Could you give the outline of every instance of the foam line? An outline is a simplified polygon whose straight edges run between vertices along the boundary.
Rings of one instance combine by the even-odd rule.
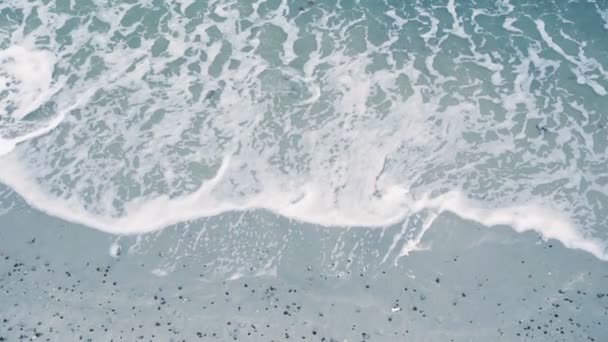
[[[180,198],[171,199],[160,197],[140,205],[132,205],[127,216],[119,218],[102,218],[90,214],[79,208],[78,203],[68,203],[54,200],[39,191],[36,186],[23,176],[28,173],[16,165],[13,154],[5,157],[4,161],[13,167],[7,171],[0,173],[0,181],[12,185],[13,189],[22,195],[26,201],[36,208],[53,216],[108,232],[121,235],[138,234],[157,230],[176,223],[206,217],[216,216],[226,212],[265,209],[286,217],[304,222],[328,226],[348,226],[383,227],[403,221],[409,215],[426,210],[434,212],[424,224],[423,228],[412,241],[408,242],[401,253],[406,254],[420,248],[419,244],[424,234],[431,226],[433,221],[443,212],[451,212],[462,218],[480,223],[489,227],[501,225],[512,227],[516,232],[535,231],[545,239],[556,239],[569,248],[578,249],[588,252],[601,260],[608,261],[608,254],[604,245],[601,241],[583,236],[567,218],[539,206],[531,205],[500,208],[484,208],[477,206],[460,192],[452,191],[436,197],[425,197],[415,200],[403,197],[405,193],[397,194],[395,199],[410,205],[391,214],[380,217],[361,215],[361,211],[356,211],[344,213],[334,209],[321,207],[316,204],[321,198],[309,195],[310,200],[303,200],[290,205],[284,193],[271,193],[258,196],[245,204],[223,203],[213,198],[211,194],[213,188],[224,176],[229,164],[228,158],[225,159],[216,176],[207,182],[194,194]]]

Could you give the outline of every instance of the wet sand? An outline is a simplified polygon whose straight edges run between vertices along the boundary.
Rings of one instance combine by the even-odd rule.
[[[427,248],[398,258],[398,249],[389,250],[400,229],[399,225],[382,229],[349,229],[316,227],[286,220],[266,212],[232,213],[171,227],[159,232],[136,236],[114,236],[53,218],[31,209],[17,198],[0,219],[0,341],[34,340],[47,341],[186,341],[209,340],[283,341],[288,340],[337,341],[604,341],[608,335],[608,266],[585,252],[567,249],[555,241],[543,241],[534,233],[517,234],[508,227],[487,228],[447,214],[439,218],[423,238],[422,245]]]

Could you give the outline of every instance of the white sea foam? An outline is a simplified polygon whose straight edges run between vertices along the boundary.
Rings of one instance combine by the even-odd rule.
[[[451,15],[453,20],[453,24],[452,28],[450,32],[457,36],[465,39],[469,37],[468,36],[464,29],[463,25],[462,20],[458,17],[456,9],[455,0],[448,0],[447,9],[450,14]]]
[[[519,29],[513,26],[513,22],[514,24],[517,20],[516,18],[508,17],[510,18],[506,18],[504,23],[503,26],[504,29],[514,32],[521,33],[523,32]]]
[[[449,211],[462,218],[481,223],[486,226],[509,226],[518,232],[535,231],[545,239],[554,239],[560,241],[567,247],[587,251],[602,260],[608,261],[608,254],[604,243],[600,240],[587,238],[581,235],[577,227],[566,217],[544,207],[531,204],[501,208],[485,208],[468,200],[461,192],[450,192],[434,198],[425,199],[416,204],[421,208],[430,209],[440,212]],[[402,253],[408,253],[410,248],[418,246],[422,234],[420,234],[413,244],[407,244]]]
[[[599,95],[604,96],[608,94],[605,88],[599,83],[589,74],[593,71],[599,71],[602,76],[606,79],[608,79],[608,73],[604,70],[602,65],[593,58],[587,58],[584,54],[582,48],[579,48],[579,55],[575,57],[568,54],[556,43],[547,32],[545,28],[545,23],[540,19],[536,19],[535,22],[537,28],[542,38],[549,47],[564,57],[564,58],[575,66],[572,70],[575,74],[579,83],[588,85]]]
[[[0,51],[0,63],[2,72],[0,74],[0,81],[3,86],[8,86],[11,94],[3,99],[0,104],[5,110],[10,107],[15,108],[9,115],[16,120],[19,120],[46,102],[53,93],[52,85],[52,75],[54,60],[53,56],[47,51],[36,50],[32,50],[16,45]]]
[[[66,20],[43,6],[37,10],[44,24],[27,38],[38,43],[35,49],[19,43],[4,51],[3,74],[21,80],[8,98],[16,109],[4,114],[0,134],[0,179],[33,206],[49,214],[115,234],[133,234],[153,231],[176,223],[229,212],[263,209],[300,221],[329,226],[385,227],[421,214],[414,231],[407,225],[393,243],[392,250],[405,238],[402,254],[421,248],[421,238],[440,214],[447,211],[488,226],[508,225],[519,231],[534,230],[547,239],[558,239],[567,247],[585,250],[607,261],[604,240],[585,227],[599,227],[605,218],[596,214],[588,194],[605,191],[601,178],[605,156],[591,152],[599,146],[583,133],[592,130],[590,118],[581,123],[562,114],[571,108],[587,119],[599,114],[572,91],[555,91],[560,87],[551,76],[564,60],[601,95],[601,85],[591,82],[605,70],[581,48],[577,57],[568,54],[549,36],[541,20],[535,22],[544,42],[564,59],[552,61],[541,54],[540,42],[504,46],[509,51],[487,51],[484,41],[473,37],[487,33],[479,23],[473,35],[464,31],[466,16],[456,13],[456,2],[449,0],[447,10],[454,20],[452,28],[444,28],[434,8],[389,9],[385,12],[392,22],[378,31],[374,17],[357,7],[343,17],[341,12],[320,5],[310,9],[313,20],[303,23],[306,14],[291,19],[287,2],[268,12],[255,3],[249,9],[227,0],[209,8],[214,13],[201,22],[183,17],[183,9],[168,8],[167,22],[150,29],[141,22],[142,37],[115,41],[132,34],[135,24],[121,18],[128,9],[98,6],[95,14],[105,31],[90,39],[90,26],[80,26],[71,34],[71,45],[42,39]],[[503,0],[497,10],[478,9],[473,15],[500,16],[514,12],[514,6]],[[150,52],[160,34],[167,40],[165,50],[153,56]],[[21,42],[21,27],[12,38]],[[513,31],[508,18],[503,28]],[[27,73],[31,64],[40,72]],[[591,163],[588,168],[578,167],[583,161]],[[37,108],[48,105],[41,115]],[[152,32],[153,39],[141,39]],[[552,98],[549,104],[538,98]]]
[[[604,27],[607,31],[608,29],[608,9],[604,9],[602,10],[598,8],[598,12],[600,15],[604,22]]]
[[[57,90],[54,86],[52,79],[54,56],[48,51],[31,49],[18,45],[14,45],[6,49],[0,51],[0,91],[2,95],[0,99],[0,106],[2,110],[0,114],[0,156],[13,150],[16,145],[27,140],[44,134],[55,127],[62,118],[52,118],[45,120],[24,122],[25,117],[49,101],[51,97]]]
[[[0,156],[8,153],[13,150],[16,144],[11,140],[8,140],[0,138]]]
[[[114,241],[111,245],[109,249],[109,254],[114,258],[119,258],[122,252],[122,249],[118,241]]]

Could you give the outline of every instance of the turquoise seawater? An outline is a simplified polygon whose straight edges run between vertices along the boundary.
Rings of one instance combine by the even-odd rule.
[[[268,0],[122,0],[0,0],[0,258],[0,340],[190,340],[455,341],[531,340],[556,341],[608,340],[608,77],[608,2],[601,0],[542,1]]]

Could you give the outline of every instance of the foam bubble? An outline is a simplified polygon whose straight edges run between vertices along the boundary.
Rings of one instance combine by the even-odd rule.
[[[119,241],[116,241],[112,243],[109,249],[109,254],[114,258],[119,258],[122,252],[122,249],[118,242]]]
[[[42,135],[51,130],[61,121],[63,117],[55,117],[27,118],[30,114],[39,109],[43,104],[47,103],[57,90],[52,78],[55,60],[52,54],[48,51],[31,49],[20,45],[14,45],[0,51],[0,88],[2,95],[0,99],[0,106],[3,110],[0,114],[0,155],[11,152],[17,144],[35,137]]]
[[[598,5],[596,3],[597,10],[604,22],[604,27],[607,31],[608,29],[608,9],[603,9],[605,10],[600,9]]]
[[[4,154],[8,153],[14,149],[15,145],[13,141],[8,140],[0,138],[0,155],[4,155]]]
[[[3,117],[8,116],[16,120],[20,120],[48,100],[53,91],[52,86],[52,76],[54,60],[53,56],[46,51],[40,50],[32,50],[22,46],[16,45],[0,51],[0,79],[6,95],[0,101],[0,105],[4,110]]]

